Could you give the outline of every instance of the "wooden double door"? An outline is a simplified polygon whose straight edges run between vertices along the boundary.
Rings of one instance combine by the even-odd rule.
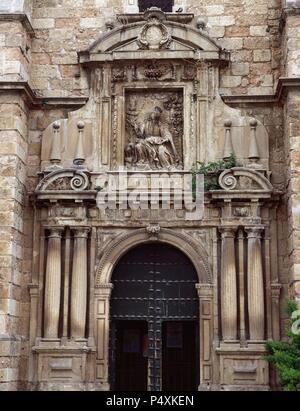
[[[131,391],[182,391],[192,391],[197,389],[199,376],[199,359],[198,298],[195,286],[198,278],[194,267],[186,255],[176,248],[165,244],[152,243],[139,246],[131,250],[121,258],[113,274],[112,281],[114,285],[110,305],[110,381],[112,390]]]
[[[161,389],[165,391],[193,391],[197,390],[198,380],[197,375],[198,363],[197,358],[198,330],[197,323],[193,321],[166,321],[162,323],[162,336],[160,362],[158,365],[160,368],[159,372]],[[117,321],[115,325],[116,329],[116,339],[117,343],[115,349],[116,360],[115,363],[115,383],[114,390],[121,391],[147,391],[151,387],[149,363],[149,350],[148,329],[146,321]]]

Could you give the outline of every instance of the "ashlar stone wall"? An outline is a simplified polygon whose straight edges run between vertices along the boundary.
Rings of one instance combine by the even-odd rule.
[[[230,67],[225,69],[221,78],[221,92],[225,94],[273,94],[275,81],[279,77],[281,56],[280,45],[280,34],[278,29],[281,12],[281,0],[258,0],[254,2],[250,0],[237,1],[233,0],[208,0],[204,1],[188,0],[184,2],[176,0],[178,4],[185,4],[185,12],[195,14],[194,26],[202,22],[203,32],[215,39],[220,45],[231,52],[232,60]],[[32,46],[32,62],[31,83],[40,95],[47,96],[88,95],[88,84],[85,72],[79,69],[77,62],[77,51],[85,49],[107,29],[105,25],[109,20],[115,20],[116,14],[123,13],[126,8],[126,1],[118,0],[33,0],[32,23],[36,34]]]

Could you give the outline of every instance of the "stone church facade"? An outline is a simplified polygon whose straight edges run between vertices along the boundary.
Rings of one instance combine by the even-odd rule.
[[[287,320],[285,305],[288,298],[300,299],[300,176],[300,2],[287,0],[206,0],[144,1],[128,0],[5,0],[0,3],[0,191],[0,390],[163,390],[170,389],[205,390],[261,390],[278,389],[278,381],[274,371],[264,359],[266,340],[283,338]],[[151,177],[161,175],[162,183],[177,178],[183,180],[198,163],[228,164],[233,154],[237,162],[208,175],[217,179],[205,189],[201,219],[189,211],[187,206],[177,207],[174,192],[167,208],[162,207],[164,190],[153,200],[149,198]],[[143,198],[136,207],[129,207],[123,195],[133,195],[136,183]],[[125,191],[119,184],[125,177],[130,182]],[[113,205],[107,203],[107,195],[114,191]]]

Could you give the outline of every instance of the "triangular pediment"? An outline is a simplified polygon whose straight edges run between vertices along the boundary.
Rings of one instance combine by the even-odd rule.
[[[127,43],[117,46],[113,49],[114,51],[123,52],[132,52],[139,51],[140,49],[137,39],[133,39],[135,40],[130,41]],[[185,44],[179,41],[173,39],[169,47],[169,50],[178,51],[194,51],[194,49],[191,45]]]

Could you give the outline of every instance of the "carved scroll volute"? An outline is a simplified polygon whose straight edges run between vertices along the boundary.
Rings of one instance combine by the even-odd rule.
[[[85,125],[83,121],[78,121],[77,125],[78,131],[77,145],[76,146],[75,157],[73,161],[74,164],[77,165],[81,165],[85,162],[85,158],[83,146],[83,133],[84,127]]]
[[[58,166],[61,162],[61,158],[60,139],[60,123],[56,121],[53,124],[53,136],[51,149],[50,156],[50,161],[52,165]]]
[[[260,156],[259,158],[259,154],[256,137],[257,120],[253,119],[251,119],[249,125],[250,123],[250,133],[249,152],[248,156],[249,160],[249,167],[257,168],[259,167],[260,169],[260,165],[258,163]]]
[[[223,154],[223,158],[224,160],[228,160],[233,153],[234,153],[233,150],[231,134],[231,128],[232,124],[231,120],[227,120],[224,122],[225,132],[225,137]]]

